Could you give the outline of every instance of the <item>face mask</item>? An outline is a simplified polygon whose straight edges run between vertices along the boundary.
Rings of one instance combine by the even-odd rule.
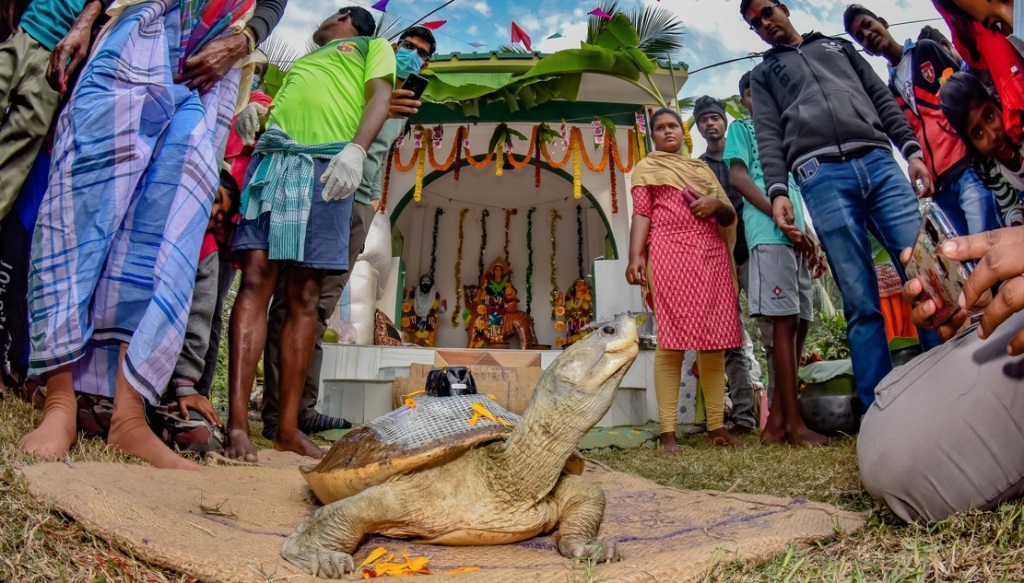
[[[255,91],[258,87],[261,80],[259,77],[254,76],[252,80],[252,83],[251,90]]]
[[[411,74],[419,72],[423,64],[422,58],[419,56],[418,52],[410,49],[401,48],[395,53],[396,63],[396,74],[399,79],[407,79]]]

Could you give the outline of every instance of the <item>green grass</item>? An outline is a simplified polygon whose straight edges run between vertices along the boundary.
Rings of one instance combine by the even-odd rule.
[[[737,450],[706,445],[700,436],[687,436],[682,439],[683,455],[668,458],[647,447],[628,450],[607,449],[588,452],[589,456],[617,470],[631,472],[668,486],[686,489],[707,489],[805,498],[871,514],[866,528],[854,534],[842,534],[807,549],[788,548],[776,558],[756,565],[719,559],[708,570],[704,581],[780,582],[859,581],[871,582],[1024,581],[1024,503],[1007,504],[992,513],[967,513],[934,526],[902,525],[866,495],[858,478],[853,439],[841,439],[829,448],[811,449],[756,445],[756,438],[747,438],[749,447]],[[38,413],[25,403],[9,397],[0,402],[0,581],[114,581],[179,582],[192,580],[185,575],[149,566],[114,548],[61,515],[49,510],[29,496],[19,469],[34,461],[20,450],[19,441],[38,421]],[[115,461],[137,463],[134,459],[110,452],[97,440],[80,438],[68,461]],[[600,581],[599,572],[582,565],[568,577],[568,581]],[[271,444],[259,437],[259,423],[252,426],[256,447],[267,447]]]

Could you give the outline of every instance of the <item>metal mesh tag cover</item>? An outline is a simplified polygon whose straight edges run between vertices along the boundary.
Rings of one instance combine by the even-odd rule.
[[[491,432],[503,425],[480,416],[475,426],[469,423],[474,414],[472,407],[473,403],[480,403],[496,417],[515,425],[521,420],[519,416],[505,409],[494,400],[483,394],[434,397],[424,395],[415,397],[416,407],[402,407],[366,423],[379,437],[382,442],[392,445],[401,450],[414,450],[429,446],[438,445],[481,430]]]

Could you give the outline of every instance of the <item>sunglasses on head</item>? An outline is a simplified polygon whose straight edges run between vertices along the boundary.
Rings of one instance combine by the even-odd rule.
[[[404,40],[399,41],[398,46],[400,48],[414,51],[425,61],[429,60],[430,56],[429,52],[418,46],[412,42],[407,39],[402,39]]]
[[[773,16],[775,9],[780,4],[774,4],[763,7],[760,11],[758,16],[749,21],[750,29],[754,31],[760,30],[762,28],[764,20],[769,19]]]

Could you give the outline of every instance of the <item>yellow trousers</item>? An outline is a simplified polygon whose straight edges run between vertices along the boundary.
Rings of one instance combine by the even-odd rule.
[[[679,401],[679,393],[682,374],[681,368],[686,351],[665,349],[658,346],[655,353],[654,370],[654,383],[659,415],[661,433],[675,432]],[[713,351],[697,351],[697,361],[706,410],[707,428],[710,431],[723,427],[725,384],[725,361],[723,349]]]

